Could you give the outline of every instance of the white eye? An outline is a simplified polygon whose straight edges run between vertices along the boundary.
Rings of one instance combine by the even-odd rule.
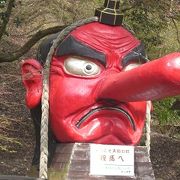
[[[141,65],[137,63],[133,63],[128,65],[124,68],[124,71],[128,71],[132,69],[136,68]]]
[[[65,69],[68,73],[76,75],[85,76],[91,76],[99,74],[101,69],[100,66],[99,66],[93,62],[89,60],[84,59],[80,57],[70,57],[66,59],[64,63]]]

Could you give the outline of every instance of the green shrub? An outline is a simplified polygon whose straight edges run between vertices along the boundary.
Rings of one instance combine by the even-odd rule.
[[[179,116],[177,111],[171,109],[172,106],[176,99],[174,98],[166,98],[165,100],[159,101],[154,102],[154,114],[156,118],[158,121],[159,125],[165,125],[180,126],[180,116]]]

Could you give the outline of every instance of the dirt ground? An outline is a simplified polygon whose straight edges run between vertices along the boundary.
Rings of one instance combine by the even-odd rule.
[[[0,123],[0,174],[12,174],[23,175],[27,172],[30,167],[30,163],[32,158],[33,145],[34,139],[34,133],[31,119],[28,111],[25,106],[24,97],[24,90],[22,86],[20,74],[19,64],[15,62],[11,65],[7,64],[0,65]]]
[[[21,81],[19,63],[15,62],[10,64],[6,63],[4,64],[0,64],[0,174],[9,175],[26,175],[31,167],[31,162],[33,153],[34,143],[34,132],[31,118],[28,110],[26,109],[24,99],[24,90]],[[180,139],[175,138],[171,138],[165,135],[156,132],[152,132],[151,160],[152,162],[156,178],[156,179],[161,180],[180,180]]]

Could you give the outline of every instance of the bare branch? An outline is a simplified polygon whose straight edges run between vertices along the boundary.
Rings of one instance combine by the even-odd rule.
[[[52,27],[47,29],[38,31],[35,35],[33,35],[31,39],[30,39],[18,50],[14,52],[6,53],[8,54],[4,53],[0,53],[0,63],[5,62],[11,62],[18,59],[23,55],[28,52],[29,49],[39,41],[39,40],[48,35],[59,32],[60,31],[66,27],[64,26],[55,26],[57,27]]]

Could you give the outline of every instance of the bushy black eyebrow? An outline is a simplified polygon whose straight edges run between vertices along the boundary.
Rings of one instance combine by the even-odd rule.
[[[70,35],[69,37],[59,44],[59,45],[56,50],[55,55],[59,56],[66,55],[75,55],[87,57],[98,60],[104,65],[106,65],[106,61],[105,54],[96,50],[92,48],[87,45],[83,44]],[[145,53],[144,46],[145,45],[141,44],[135,48],[122,59],[121,64],[124,67],[132,61],[137,60],[144,63],[148,61],[148,60]],[[52,35],[51,35],[45,40],[40,44],[37,55],[37,59],[42,65],[45,63],[47,55],[53,43],[53,42],[57,37],[59,33],[57,33]]]
[[[144,63],[148,61],[148,59],[147,59],[145,51],[144,46],[145,45],[141,44],[135,48],[122,59],[122,66],[124,67],[132,61],[137,60]]]
[[[56,50],[55,55],[57,56],[70,55],[74,55],[88,57],[94,59],[99,60],[101,64],[106,65],[106,61],[105,54],[96,50],[92,48],[87,45],[83,44],[71,36],[68,36],[64,41],[60,42],[60,43]],[[53,42],[57,37],[59,33],[55,33],[57,34],[50,35],[47,39],[43,40],[38,49],[37,55],[37,59],[43,66],[45,62],[49,51],[53,43]]]
[[[106,65],[106,61],[105,54],[94,49],[85,44],[82,43],[74,38],[75,37],[69,36],[60,44],[58,46],[55,53],[55,56],[72,55],[74,55],[86,57],[94,59],[99,60],[101,64]]]

